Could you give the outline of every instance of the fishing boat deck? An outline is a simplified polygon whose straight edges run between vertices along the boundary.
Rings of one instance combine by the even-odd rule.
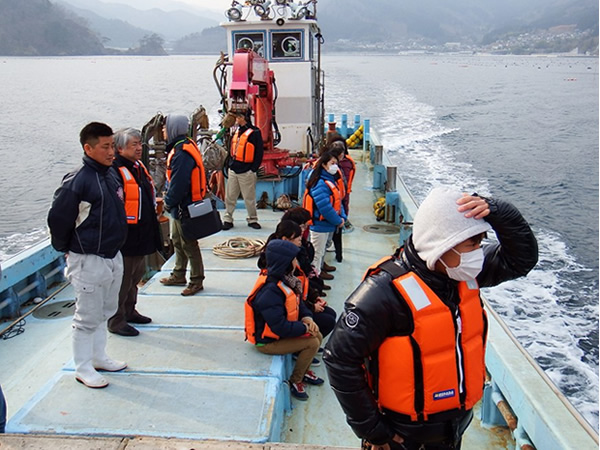
[[[0,381],[8,403],[8,432],[17,434],[0,437],[0,446],[23,448],[17,444],[28,439],[19,435],[25,433],[33,439],[44,439],[30,435],[55,435],[45,442],[44,448],[76,448],[77,439],[93,439],[98,448],[113,448],[125,438],[128,448],[179,448],[177,442],[203,441],[256,443],[256,448],[279,448],[260,443],[282,442],[320,446],[359,447],[359,441],[346,424],[344,416],[329,386],[309,387],[310,399],[306,402],[291,401],[286,382],[291,366],[289,358],[259,354],[244,340],[243,304],[257,277],[256,259],[222,259],[212,253],[213,245],[237,236],[266,240],[280,219],[281,211],[259,210],[261,231],[246,227],[244,209],[236,212],[234,228],[200,241],[206,275],[204,290],[192,297],[181,297],[180,288],[162,286],[157,280],[169,273],[173,258],[139,290],[138,310],[154,319],[151,324],[138,326],[141,335],[132,338],[109,334],[108,352],[113,358],[127,361],[129,365],[125,371],[105,375],[111,384],[105,389],[93,390],[75,382],[72,358],[70,313],[54,319],[29,316],[22,335],[0,342]],[[356,156],[361,176],[356,178],[351,203],[351,215],[354,231],[344,235],[344,261],[340,264],[333,261],[333,253],[327,253],[326,260],[338,267],[325,300],[339,313],[345,299],[358,284],[368,266],[396,248],[399,234],[384,234],[391,226],[376,223],[372,207],[375,197],[368,168]],[[511,448],[510,435],[504,428],[481,428],[477,422],[465,433],[464,448]],[[68,286],[48,303],[72,308],[73,290]],[[326,379],[325,367],[322,363],[314,372]],[[61,441],[56,435],[64,435],[67,441]]]

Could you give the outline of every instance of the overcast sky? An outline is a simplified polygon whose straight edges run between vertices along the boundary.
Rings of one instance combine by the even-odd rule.
[[[176,1],[194,6],[199,9],[207,9],[218,12],[223,12],[231,6],[232,0],[174,0]],[[149,9],[156,6],[155,3],[161,3],[160,1],[154,0],[101,0],[105,2],[126,4],[139,9]]]

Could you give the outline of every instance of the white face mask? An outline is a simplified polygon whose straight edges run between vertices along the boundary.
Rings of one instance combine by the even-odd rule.
[[[461,253],[453,248],[451,250],[458,254],[460,258],[459,266],[451,268],[446,265],[442,259],[439,259],[446,268],[446,271],[449,278],[459,281],[467,281],[475,279],[482,269],[484,258],[483,249],[479,248],[467,253]]]
[[[331,175],[335,175],[338,171],[338,165],[336,164],[332,164],[327,170],[327,172],[331,174]]]

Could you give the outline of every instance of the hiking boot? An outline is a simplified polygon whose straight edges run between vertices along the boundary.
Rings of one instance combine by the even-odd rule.
[[[323,280],[333,280],[334,278],[334,276],[327,272],[323,270],[320,274],[320,278]]]
[[[256,222],[252,222],[254,223],[248,223],[248,225],[249,227],[257,230],[262,228],[260,224]]]
[[[191,283],[187,285],[187,286],[181,293],[182,296],[190,296],[195,294],[204,289],[202,284],[192,283]]]
[[[323,283],[322,290],[324,291],[331,290],[331,286],[324,284]],[[320,294],[322,295],[325,293]]]
[[[182,278],[177,277],[173,274],[172,274],[165,278],[160,279],[160,283],[167,286],[185,286],[187,282],[185,278],[186,277]]]
[[[354,232],[354,226],[348,221],[346,221],[342,230],[342,233],[351,233],[353,230]]]
[[[334,266],[328,265],[327,263],[323,262],[322,269],[323,271],[328,272],[332,272],[336,271],[336,267]]]
[[[309,397],[305,390],[304,384],[302,382],[298,383],[291,383],[290,381],[290,392],[292,396],[299,400],[304,401],[308,400]]]
[[[313,371],[309,370],[304,374],[303,381],[312,385],[319,386],[317,385],[322,385],[324,382],[324,380],[316,375]]]

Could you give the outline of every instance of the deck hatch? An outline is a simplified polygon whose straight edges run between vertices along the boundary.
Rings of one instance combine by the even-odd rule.
[[[371,224],[363,226],[363,229],[368,232],[378,234],[394,234],[399,233],[399,227],[393,225],[383,224],[375,223],[377,224]]]
[[[33,316],[38,319],[55,319],[68,317],[74,315],[75,298],[70,300],[54,302],[39,308],[33,312]]]

